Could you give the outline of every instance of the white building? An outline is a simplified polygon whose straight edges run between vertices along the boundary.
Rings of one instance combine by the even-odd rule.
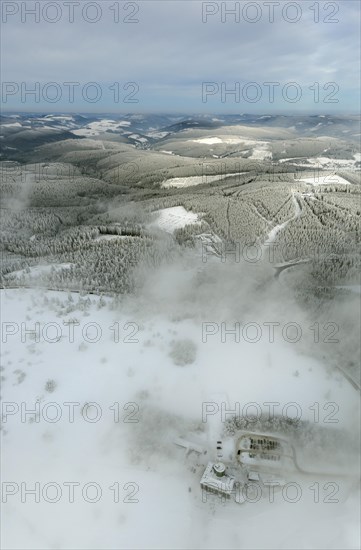
[[[221,462],[215,463],[209,462],[205,470],[201,479],[200,483],[202,490],[208,492],[216,494],[229,499],[234,490],[235,479],[233,476],[226,474],[226,466]],[[206,499],[203,494],[203,500],[207,500]]]

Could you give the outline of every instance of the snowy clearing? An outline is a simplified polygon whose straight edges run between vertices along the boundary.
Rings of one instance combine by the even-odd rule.
[[[161,186],[164,188],[169,188],[173,187],[178,188],[190,187],[192,186],[210,183],[214,181],[218,181],[223,180],[230,177],[244,174],[247,172],[236,172],[238,173],[233,173],[214,175],[193,176],[183,177],[171,178],[162,182]]]
[[[16,123],[11,123],[1,124],[1,127],[3,128],[16,127],[20,127],[21,129],[22,125],[18,122],[14,122]]]
[[[258,160],[264,160],[272,158],[272,154],[269,148],[269,142],[262,141],[258,140],[252,140],[239,136],[224,136],[220,137],[209,137],[190,140],[195,143],[210,145],[216,145],[220,144],[229,145],[242,145],[253,149],[252,155],[247,158]]]
[[[337,184],[350,185],[350,182],[339,176],[334,174],[321,175],[317,174],[313,177],[300,178],[298,181],[311,184],[315,186],[320,185],[332,185]]]
[[[249,158],[248,156],[249,159],[262,160],[272,159],[272,153],[269,149],[267,144],[265,143],[255,147],[254,146],[252,154]]]
[[[71,130],[71,133],[78,136],[83,136],[88,137],[95,136],[99,135],[99,132],[96,131],[89,128],[83,128],[81,129]]]
[[[105,119],[98,121],[92,122],[83,128],[70,131],[75,135],[82,136],[94,136],[99,135],[110,130],[115,131],[121,127],[125,127],[130,126],[131,123],[128,121],[117,121]]]
[[[210,145],[219,144],[224,142],[223,140],[217,137],[211,137],[209,138],[204,138],[192,140],[191,141],[195,143],[198,143]]]
[[[331,170],[343,169],[352,170],[356,170],[356,163],[359,162],[359,157],[357,153],[353,155],[355,160],[341,159],[333,159],[326,157],[312,157],[308,158],[304,157],[297,157],[280,159],[279,162],[281,163],[285,163],[287,162],[296,164],[301,167],[310,167],[326,169]]]
[[[150,225],[150,227],[157,227],[169,233],[173,233],[177,229],[182,228],[189,224],[193,224],[200,223],[199,215],[192,212],[188,211],[182,206],[163,209],[153,213],[156,218]]]

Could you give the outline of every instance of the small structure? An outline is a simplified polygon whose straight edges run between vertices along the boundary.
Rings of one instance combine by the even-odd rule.
[[[213,463],[209,462],[204,472],[200,482],[201,487],[203,492],[204,491],[222,496],[221,497],[229,499],[234,491],[235,478],[233,476],[226,474],[226,466],[221,462]],[[203,494],[203,500],[206,500]]]

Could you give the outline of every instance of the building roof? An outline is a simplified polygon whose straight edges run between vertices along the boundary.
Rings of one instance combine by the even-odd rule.
[[[219,478],[214,470],[215,463],[209,462],[204,472],[200,482],[202,487],[225,494],[229,495],[232,493],[235,481],[234,477],[229,475],[226,473]],[[218,462],[216,466],[218,466]]]

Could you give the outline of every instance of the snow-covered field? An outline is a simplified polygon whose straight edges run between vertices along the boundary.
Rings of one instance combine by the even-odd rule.
[[[223,136],[221,137],[208,137],[190,140],[195,143],[198,143],[208,145],[222,144],[231,145],[236,145],[240,144],[249,145],[253,145],[257,143],[264,143],[262,142],[257,142],[241,136]]]
[[[193,176],[185,177],[171,178],[162,182],[162,188],[169,188],[173,187],[178,188],[188,187],[212,182],[217,181],[224,179],[225,175],[221,175],[211,176],[206,175],[202,176]]]
[[[260,160],[272,159],[272,154],[269,148],[269,143],[264,141],[259,140],[255,141],[241,136],[223,136],[221,137],[208,137],[191,140],[192,142],[207,145],[218,145],[222,144],[227,145],[241,145],[245,147],[249,147],[253,149],[252,155],[248,158]]]
[[[166,180],[161,183],[163,188],[169,188],[173,187],[178,188],[189,187],[204,184],[211,183],[214,181],[220,181],[233,176],[238,176],[243,174],[246,172],[238,172],[236,173],[231,173],[215,175],[208,175],[204,174],[203,176],[194,176],[171,178]]]
[[[280,159],[279,162],[282,163],[288,162],[290,163],[294,163],[301,167],[309,167],[320,168],[326,170],[339,170],[341,169],[355,171],[353,170],[357,170],[356,163],[360,161],[359,157],[360,155],[356,153],[354,156],[354,160],[344,159],[337,159],[325,157],[311,157],[309,158],[297,157]]]
[[[247,158],[251,159],[262,160],[272,159],[272,154],[268,147],[268,144],[259,142],[258,146],[253,147],[253,151],[251,156]]]
[[[4,128],[14,127],[15,128],[21,128],[22,126],[19,122],[15,122],[15,123],[2,124],[1,127]]]
[[[350,182],[341,177],[336,174],[330,174],[322,175],[318,174],[313,177],[300,178],[299,181],[311,184],[315,186],[320,185],[332,185],[337,184],[350,185]]]
[[[192,212],[188,211],[182,206],[178,206],[164,209],[154,212],[154,221],[149,225],[155,227],[156,227],[165,231],[169,233],[173,233],[177,229],[182,228],[189,224],[200,223],[199,215]]]
[[[105,119],[104,120],[96,121],[90,123],[83,128],[72,130],[71,131],[74,135],[87,137],[96,136],[109,130],[113,130],[113,131],[122,127],[128,127],[131,123],[128,121],[117,121]]]
[[[146,134],[148,137],[161,139],[169,135],[169,132],[167,131],[160,132],[158,131],[152,131]]]
[[[146,143],[148,140],[145,138],[133,133],[134,134],[130,134],[126,137],[136,140],[137,140],[142,143]]]

